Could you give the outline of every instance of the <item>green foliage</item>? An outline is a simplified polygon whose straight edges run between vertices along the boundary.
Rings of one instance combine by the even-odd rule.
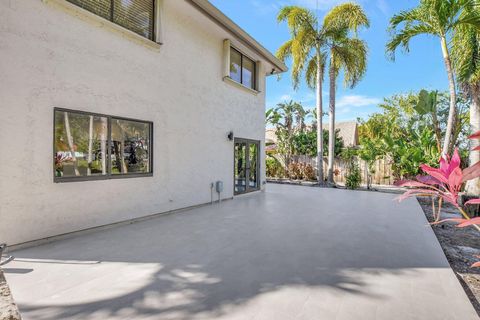
[[[274,177],[281,178],[285,176],[285,171],[283,167],[279,161],[275,158],[270,156],[267,156],[266,161],[266,173],[267,177]]]
[[[366,121],[360,121],[359,134],[361,147],[358,155],[369,164],[373,164],[376,158],[384,157],[388,159],[392,165],[393,173],[396,179],[413,177],[419,173],[419,165],[423,163],[434,166],[440,156],[439,140],[443,137],[446,127],[449,105],[449,96],[445,94],[430,93],[423,91],[418,95],[414,94],[396,95],[385,99],[380,106],[383,112],[375,113]],[[457,102],[457,118],[454,126],[453,139],[461,150],[467,147],[465,139],[467,135],[468,108],[464,100],[459,98]]]
[[[349,162],[353,161],[357,155],[358,151],[356,148],[350,147],[348,147],[344,149],[343,148],[342,152],[340,156],[342,160]]]
[[[414,107],[414,108],[419,115],[425,115],[429,114],[436,113],[436,111],[438,91],[435,91],[429,92],[425,90],[421,90],[419,94],[417,103]]]
[[[356,189],[360,186],[361,182],[361,176],[360,169],[358,163],[357,158],[359,151],[358,149],[351,147],[346,147],[342,152],[340,156],[342,160],[344,160],[347,164],[347,172],[345,178],[346,178],[345,185],[348,189]]]
[[[346,188],[354,190],[359,188],[361,183],[361,178],[360,169],[357,162],[353,161],[350,168],[348,174],[347,172],[345,184]]]
[[[391,39],[387,44],[386,48],[392,59],[397,48],[402,47],[407,53],[409,50],[409,44],[411,39],[419,35],[433,35],[442,38],[457,31],[458,29],[466,26],[470,26],[476,28],[480,27],[480,16],[477,11],[472,8],[474,1],[468,0],[421,0],[418,6],[412,9],[403,11],[393,16],[390,21],[389,29],[391,33]]]
[[[274,108],[267,110],[266,115],[266,123],[274,126],[277,138],[277,153],[282,157],[285,164],[288,165],[294,152],[294,137],[298,132],[302,132],[306,130],[305,121],[310,113],[304,109],[301,103],[292,101],[280,103]]]
[[[311,157],[317,156],[317,133],[315,129],[311,129],[313,130],[304,131],[296,133],[293,138],[293,147],[295,155],[307,155]],[[337,128],[335,135],[335,157],[339,156],[342,151],[344,144],[343,139],[339,135],[339,131]],[[323,129],[323,140],[324,145],[328,145],[329,134],[329,130]],[[325,149],[323,153],[324,157],[328,155],[328,150]]]

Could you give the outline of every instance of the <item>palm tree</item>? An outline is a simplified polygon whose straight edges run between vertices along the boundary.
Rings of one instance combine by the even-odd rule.
[[[369,20],[361,6],[354,3],[345,3],[335,7],[325,16],[323,26],[323,32],[329,51],[329,83],[330,87],[329,96],[330,100],[329,107],[329,131],[328,166],[328,182],[334,185],[334,174],[333,170],[335,151],[335,112],[336,80],[339,72],[343,70],[345,86],[352,88],[356,86],[366,72],[367,62],[367,46],[365,42],[357,38],[357,32],[360,27],[369,27]]]
[[[269,109],[266,114],[267,123],[269,123],[275,126],[275,133],[277,137],[279,150],[283,157],[283,161],[286,169],[290,163],[293,152],[293,142],[292,144],[295,128],[295,120],[299,120],[299,112],[301,105],[299,109],[299,104],[293,101],[286,101],[286,102],[277,104],[276,108]]]
[[[461,89],[471,101],[470,108],[470,128],[472,132],[480,131],[480,32],[476,27],[465,24],[457,28],[452,38],[452,58],[454,67]],[[473,195],[480,195],[480,179],[476,178],[467,182],[466,187],[466,192]],[[469,161],[471,166],[480,161],[480,151],[471,150],[469,156]],[[479,145],[479,141],[475,139],[471,141],[472,145],[472,149]],[[468,11],[478,10],[478,8],[468,8]],[[476,11],[478,15],[480,12]]]
[[[279,23],[286,21],[291,35],[291,39],[284,43],[278,50],[276,56],[284,62],[291,57],[292,60],[292,80],[294,89],[298,89],[300,82],[301,75],[305,72],[306,82],[308,87],[316,91],[316,111],[319,118],[316,123],[317,135],[317,178],[319,184],[323,184],[324,179],[323,170],[323,137],[322,118],[323,112],[322,89],[322,84],[324,76],[325,64],[325,54],[324,49],[325,41],[318,23],[318,19],[313,12],[307,9],[296,6],[285,6],[280,11],[277,17]]]
[[[386,46],[386,50],[390,55],[393,60],[396,49],[400,46],[407,52],[409,51],[409,43],[412,38],[419,35],[432,35],[439,38],[449,82],[450,100],[449,114],[442,153],[444,155],[448,154],[453,148],[455,141],[452,141],[453,131],[456,114],[456,89],[454,72],[451,57],[449,43],[451,35],[464,26],[471,25],[475,27],[480,26],[480,17],[474,11],[468,10],[477,0],[420,0],[420,4],[415,8],[398,13],[391,18],[389,29],[393,32],[390,40]]]

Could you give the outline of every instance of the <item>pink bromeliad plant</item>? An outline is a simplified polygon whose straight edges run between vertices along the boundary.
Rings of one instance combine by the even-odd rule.
[[[415,180],[404,180],[398,181],[395,185],[402,187],[409,187],[410,189],[396,199],[400,201],[413,196],[428,196],[432,198],[432,207],[435,220],[434,224],[440,223],[446,221],[453,221],[458,223],[458,227],[462,228],[472,226],[480,232],[480,217],[474,218],[470,218],[458,202],[459,195],[465,182],[480,177],[480,162],[470,167],[463,170],[460,167],[461,161],[457,148],[450,160],[448,156],[441,157],[439,163],[439,168],[434,168],[424,164],[420,168],[426,174],[417,176]],[[447,219],[440,221],[440,213],[443,201],[453,204],[459,211],[464,218],[452,219]],[[466,202],[464,205],[480,204],[480,199],[474,199]],[[468,138],[473,139],[480,139],[480,130]],[[480,267],[480,261],[471,266],[474,267]],[[435,200],[438,200],[438,210],[435,209]],[[479,146],[472,150],[480,150]]]

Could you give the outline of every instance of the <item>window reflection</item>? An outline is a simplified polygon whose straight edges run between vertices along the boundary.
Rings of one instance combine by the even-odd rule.
[[[55,111],[55,177],[62,177],[105,175],[107,171],[106,165],[107,123],[107,118],[98,116],[71,112]]]
[[[230,48],[230,78],[235,81],[242,84],[247,87],[256,90],[256,85],[255,80],[256,76],[255,72],[256,64],[252,59],[250,59],[242,54],[237,50],[233,48]]]
[[[114,175],[143,174],[152,172],[151,163],[151,141],[152,123],[133,120],[120,119],[111,117],[72,111],[55,110],[54,115],[55,130],[54,137],[54,174],[56,178],[89,177]]]
[[[230,75],[231,79],[237,82],[241,83],[241,71],[242,73],[241,66],[241,60],[242,58],[240,53],[236,50],[232,48],[231,50],[230,65]]]
[[[112,143],[111,157],[112,165],[112,174],[146,173],[150,172],[149,150],[150,132],[150,127],[148,123],[126,120],[112,119],[111,135]]]

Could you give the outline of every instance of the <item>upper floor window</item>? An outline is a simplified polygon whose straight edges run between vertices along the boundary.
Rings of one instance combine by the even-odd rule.
[[[72,3],[95,14],[134,32],[146,38],[153,40],[154,38],[155,1],[156,0],[66,0]]]
[[[251,59],[247,57],[234,48],[230,48],[230,78],[235,81],[242,84],[247,87],[256,90],[256,63]]]

